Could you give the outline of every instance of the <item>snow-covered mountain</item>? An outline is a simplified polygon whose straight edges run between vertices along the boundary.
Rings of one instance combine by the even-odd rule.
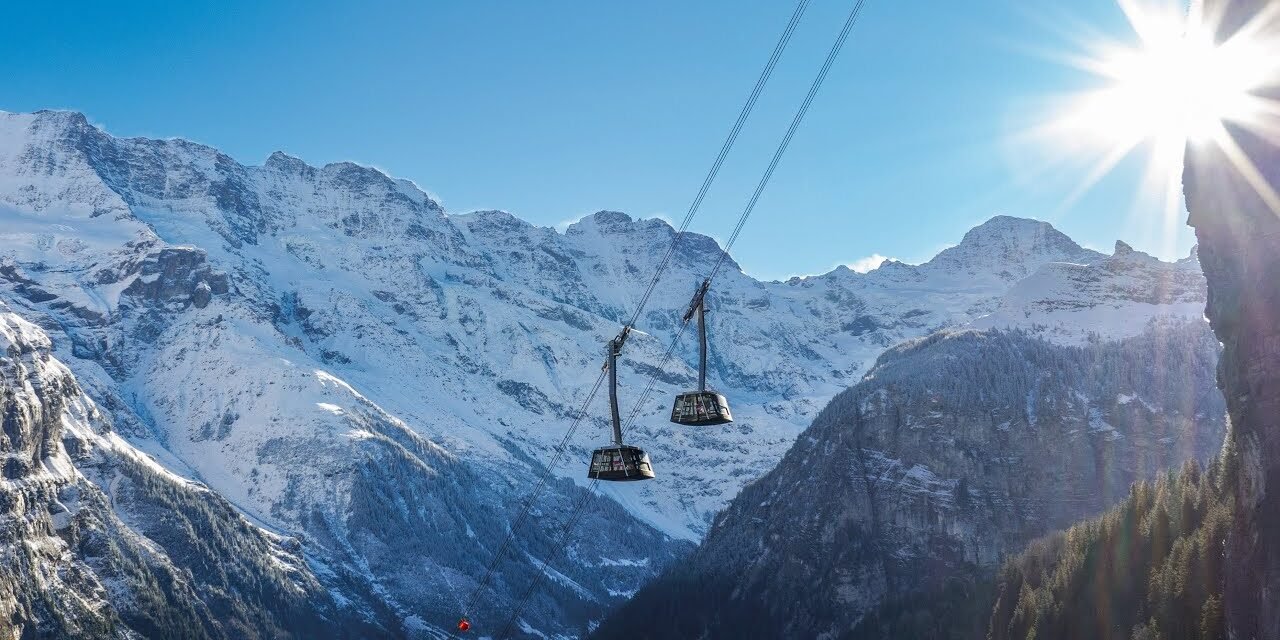
[[[51,343],[42,330],[13,314],[0,302],[0,413],[4,419],[0,446],[5,462],[0,488],[0,539],[0,613],[4,638],[277,638],[397,636],[403,623],[372,594],[366,581],[316,570],[302,554],[298,539],[274,534],[254,525],[213,491],[173,474],[112,430],[111,418],[82,392],[73,374],[51,354]]]
[[[984,638],[993,595],[983,587],[1005,556],[1021,551],[1031,539],[1101,512],[1125,497],[1134,481],[1154,478],[1190,460],[1206,461],[1223,447],[1227,408],[1214,384],[1219,345],[1203,319],[1153,322],[1136,336],[1072,346],[1048,342],[1024,330],[948,330],[889,349],[861,382],[835,397],[771,472],[748,486],[723,510],[698,551],[646,586],[599,628],[596,639],[725,638]],[[1076,558],[1083,568],[1104,561]]]
[[[1079,344],[1088,339],[1116,340],[1135,335],[1156,319],[1172,317],[1191,319],[1203,317],[1206,295],[1205,280],[1195,255],[1173,263],[1166,263],[1117,241],[1114,254],[1088,264],[1054,263],[1045,265],[1010,288],[994,312],[971,323],[976,328],[1016,328],[1066,344]]]
[[[201,481],[266,530],[299,538],[310,561],[361,578],[418,633],[431,634],[458,610],[455,595],[469,593],[598,374],[605,344],[629,315],[675,233],[668,224],[605,211],[587,217],[560,233],[496,211],[451,215],[413,184],[349,162],[317,167],[278,152],[260,166],[244,166],[217,150],[187,141],[113,138],[74,113],[0,114],[0,299],[50,335],[55,355],[71,368],[90,397],[112,415],[115,432],[180,477]],[[657,389],[628,432],[628,440],[650,451],[659,479],[602,489],[564,556],[554,530],[582,489],[587,452],[607,439],[602,400],[598,398],[549,488],[483,605],[494,612],[510,605],[543,561],[556,568],[525,617],[532,628],[575,634],[703,535],[714,515],[747,483],[770,469],[829,398],[858,380],[884,348],[941,328],[981,321],[1005,326],[1042,315],[1050,338],[1072,343],[1099,329],[1076,308],[1141,309],[1145,317],[1199,315],[1204,293],[1193,262],[1123,270],[1104,265],[1128,259],[1085,250],[1044,222],[996,216],[922,266],[891,262],[865,275],[845,269],[785,282],[758,282],[731,264],[710,295],[711,383],[729,395],[737,422],[718,429],[680,429],[666,421],[671,396],[695,383],[693,342],[687,341],[664,371],[656,368],[689,297],[720,252],[708,236],[687,234],[623,355],[620,372],[625,415],[652,373]],[[1018,288],[1033,278],[1052,278],[1067,308]],[[1176,295],[1157,297],[1172,273],[1179,284]]]

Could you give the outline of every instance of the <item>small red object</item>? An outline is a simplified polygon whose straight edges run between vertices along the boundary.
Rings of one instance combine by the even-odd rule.
[[[465,616],[458,621],[457,627],[458,631],[462,632],[466,632],[471,628],[471,624],[467,618]]]

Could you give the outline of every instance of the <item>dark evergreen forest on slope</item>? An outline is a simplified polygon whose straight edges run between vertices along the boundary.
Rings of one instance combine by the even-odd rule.
[[[1136,482],[1127,499],[1100,517],[1032,542],[1024,552],[1008,560],[996,575],[984,574],[951,581],[938,589],[887,602],[865,618],[846,639],[906,638],[1019,640],[1219,640],[1225,637],[1222,614],[1223,550],[1234,503],[1228,484],[1236,454],[1231,444],[1205,469],[1192,461],[1152,482]]]
[[[1002,563],[1034,540],[1132,499],[1135,481],[1169,482],[1160,478],[1187,460],[1210,461],[1221,450],[1225,429],[1223,396],[1214,388],[1217,344],[1204,322],[1152,326],[1144,335],[1117,343],[1053,344],[1017,331],[944,332],[888,350],[860,383],[835,397],[774,470],[746,488],[717,519],[706,541],[689,559],[650,584],[596,629],[596,638],[969,638],[986,637]],[[1174,532],[1190,531],[1198,521],[1177,516]]]
[[[996,585],[997,598],[990,622],[990,640],[1130,640],[1217,640],[1225,637],[1222,612],[1223,565],[1224,547],[1235,504],[1229,479],[1234,478],[1237,454],[1230,442],[1221,455],[1205,470],[1193,461],[1153,482],[1136,483],[1128,499],[1101,517],[1038,541],[1002,567]]]

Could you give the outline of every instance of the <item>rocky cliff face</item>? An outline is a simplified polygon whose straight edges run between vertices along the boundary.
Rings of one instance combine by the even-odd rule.
[[[1247,127],[1227,125],[1235,150],[1208,143],[1188,147],[1184,185],[1192,225],[1196,230],[1209,296],[1206,312],[1223,347],[1218,380],[1226,399],[1240,453],[1241,466],[1237,495],[1237,509],[1227,551],[1225,603],[1229,636],[1239,640],[1280,637],[1280,526],[1280,197],[1280,148],[1269,135]],[[1263,0],[1215,0],[1204,3],[1211,15],[1224,15],[1218,35],[1224,40],[1246,25],[1257,32],[1251,37],[1268,39],[1274,45],[1280,33],[1273,5]],[[1273,100],[1280,98],[1280,78],[1259,92]]]
[[[835,397],[772,472],[744,489],[719,518],[693,557],[644,589],[600,628],[599,638],[664,637],[859,637],[864,616],[891,600],[944,591],[990,571],[1007,554],[1018,551],[1033,538],[1099,512],[1125,496],[1132,481],[1150,477],[1189,458],[1207,459],[1221,447],[1226,424],[1222,400],[1212,387],[1217,347],[1203,320],[1150,326],[1143,335],[1115,342],[1094,341],[1079,347],[1052,344],[1020,331],[944,332],[888,350],[859,384]],[[922,600],[915,615],[937,614]]]
[[[6,550],[0,557],[0,634],[7,638],[269,638],[330,636],[403,635],[400,621],[368,599],[362,585],[333,576],[318,578],[303,557],[297,540],[273,535],[247,522],[232,506],[207,489],[172,475],[147,455],[126,444],[112,429],[109,418],[81,391],[72,373],[51,355],[51,343],[39,328],[18,318],[0,302],[0,449],[5,461],[0,488],[0,542]]]
[[[1048,264],[1014,284],[1002,298],[994,312],[978,319],[970,325],[976,328],[1015,328],[1065,344],[1083,344],[1089,340],[1112,339],[1139,330],[1152,320],[1171,315],[1183,318],[1195,318],[1201,316],[1205,297],[1205,284],[1196,255],[1168,264],[1118,241],[1113,255],[1086,264],[1062,262]]]
[[[536,485],[599,370],[603,346],[627,317],[675,234],[667,223],[602,210],[558,232],[494,210],[453,216],[413,184],[347,162],[315,167],[279,152],[259,166],[243,165],[212,148],[184,141],[114,138],[73,113],[0,114],[0,298],[51,336],[54,351],[113,422],[115,431],[178,476],[204,484],[268,531],[297,540],[316,574],[351,577],[417,636],[443,635],[501,544],[526,491]],[[1000,216],[972,229],[959,244],[921,266],[893,262],[865,275],[845,269],[785,282],[757,282],[730,264],[710,297],[710,383],[729,394],[737,421],[724,429],[677,429],[667,421],[670,398],[694,383],[694,343],[687,339],[664,369],[658,366],[693,288],[720,254],[707,236],[687,235],[622,357],[623,410],[638,417],[626,434],[653,455],[658,481],[600,488],[601,497],[583,497],[585,456],[607,437],[600,400],[550,473],[554,475],[472,614],[482,632],[501,624],[535,576],[547,577],[523,616],[527,631],[577,635],[702,537],[712,518],[742,486],[772,467],[829,398],[856,381],[886,347],[1001,310],[1000,326],[1018,326],[1064,344],[1120,340],[1142,332],[1146,324],[1094,322],[1121,313],[1156,320],[1201,316],[1195,261],[1177,265],[1105,255],[1082,248],[1046,223]],[[1056,292],[1076,291],[1068,273],[1086,277],[1092,288],[1066,305],[1009,296],[1023,278],[1057,282]],[[581,499],[587,506],[576,536],[559,535],[566,516]],[[637,392],[653,373],[655,394],[639,405]],[[1061,269],[1062,262],[1087,267],[1114,258],[1114,268]]]

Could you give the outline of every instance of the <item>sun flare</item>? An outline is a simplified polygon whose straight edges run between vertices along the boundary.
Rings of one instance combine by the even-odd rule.
[[[1104,80],[1105,86],[1077,98],[1066,116],[1081,131],[1114,143],[1134,143],[1146,140],[1181,144],[1212,139],[1226,122],[1247,122],[1257,117],[1258,101],[1251,95],[1275,72],[1273,60],[1246,38],[1215,44],[1212,24],[1195,12],[1181,15],[1128,3],[1123,5],[1139,40],[1135,46],[1102,45],[1083,65]]]
[[[1171,0],[1117,0],[1133,32],[1124,42],[1099,40],[1082,43],[1082,53],[1066,57],[1067,64],[1089,73],[1095,80],[1090,88],[1054,101],[1053,110],[1033,132],[1034,137],[1048,137],[1056,150],[1090,162],[1086,176],[1068,200],[1068,205],[1113,169],[1123,159],[1141,148],[1148,156],[1140,195],[1153,195],[1163,201],[1167,236],[1180,223],[1182,160],[1187,145],[1215,144],[1229,151],[1234,145],[1231,129],[1247,129],[1264,136],[1280,138],[1280,105],[1263,95],[1280,83],[1280,44],[1274,36],[1280,6],[1261,13],[1255,21],[1233,29],[1223,38],[1222,16],[1207,15],[1196,0],[1189,5]]]

